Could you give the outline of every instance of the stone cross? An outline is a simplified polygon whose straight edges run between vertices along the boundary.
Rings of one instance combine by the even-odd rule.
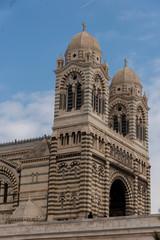
[[[124,59],[125,65],[126,67],[127,65],[127,59],[126,58]]]
[[[86,26],[85,22],[82,23],[83,27],[83,31],[85,31]]]

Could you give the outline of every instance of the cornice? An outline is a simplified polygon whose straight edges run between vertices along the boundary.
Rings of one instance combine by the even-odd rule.
[[[56,157],[58,159],[69,157],[77,156],[81,155],[81,151],[77,151],[75,152],[69,153],[57,154]]]
[[[45,160],[49,160],[50,159],[50,155],[47,156],[38,158],[32,158],[23,160],[22,158],[20,161],[22,163],[27,163],[40,162]]]
[[[100,69],[103,73],[104,77],[107,78],[108,82],[111,78],[107,75],[106,74],[106,73],[102,64],[94,64],[90,62],[89,63],[81,62],[77,62],[74,60],[75,61],[71,61],[64,66],[64,67],[60,69],[54,70],[55,74],[60,74],[66,71],[68,68],[73,67],[83,68],[87,68],[91,67],[93,69]]]

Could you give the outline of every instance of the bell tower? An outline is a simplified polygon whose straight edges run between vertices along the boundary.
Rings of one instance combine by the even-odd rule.
[[[86,26],[83,22],[83,31],[75,35],[71,40],[65,53],[65,62],[61,54],[57,60],[57,68],[55,71],[56,77],[54,119],[53,132],[51,138],[48,201],[48,220],[58,220],[80,218],[86,218],[91,211],[94,217],[113,216],[133,215],[150,213],[150,168],[148,152],[148,111],[147,98],[145,94],[142,97],[142,85],[139,78],[136,73],[127,67],[127,60],[125,59],[124,68],[120,69],[114,76],[109,87],[108,86],[110,78],[108,74],[109,67],[106,61],[102,65],[102,53],[99,44],[95,38],[86,32]]]
[[[127,60],[125,57],[124,64],[124,68],[120,69],[114,76],[111,83],[110,87],[109,108],[109,127],[115,131],[119,136],[123,136],[124,140],[124,145],[126,140],[131,144],[134,151],[131,158],[132,160],[132,167],[134,178],[132,181],[133,191],[133,214],[143,214],[150,213],[150,167],[148,153],[148,113],[149,109],[148,104],[148,100],[145,93],[142,96],[142,85],[138,76],[135,72],[127,67]],[[125,159],[125,154],[126,150],[122,151],[122,148],[118,147],[112,146],[112,150],[115,151],[119,159]],[[122,171],[125,176],[127,176],[127,172]],[[127,149],[128,152],[131,149]]]
[[[105,60],[104,66],[101,62],[102,54],[99,44],[95,38],[86,32],[86,26],[83,22],[83,31],[73,37],[65,53],[65,65],[61,54],[57,61],[57,69],[55,70],[56,78],[54,123],[51,146],[51,156],[50,163],[49,186],[48,209],[48,219],[65,219],[81,217],[87,217],[89,212],[95,208],[96,212],[95,215],[103,214],[104,208],[102,202],[104,198],[104,178],[100,176],[104,174],[105,140],[104,130],[108,124],[108,84],[109,80],[108,71],[108,66]],[[102,178],[97,184],[96,175],[95,178],[92,171],[99,172],[99,178]],[[98,164],[94,164],[92,149],[94,144],[95,150],[94,157]],[[97,199],[94,199],[97,191],[101,193],[97,195]],[[99,205],[100,212],[97,211]]]

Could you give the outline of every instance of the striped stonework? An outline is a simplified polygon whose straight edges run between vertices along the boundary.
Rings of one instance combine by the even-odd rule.
[[[88,132],[84,131],[82,133],[81,153],[81,170],[80,177],[79,196],[79,217],[87,217],[88,213],[92,210],[91,207],[92,205],[91,200],[92,202],[91,198],[92,182],[91,183],[92,175],[92,155],[91,151],[92,147],[92,137],[91,133],[86,133]]]
[[[50,151],[51,155],[50,156],[49,173],[48,190],[48,220],[52,220],[54,217],[55,206],[57,201],[56,195],[57,189],[56,182],[56,178],[57,168],[56,163],[57,145],[57,140],[55,136],[51,138],[51,147]]]
[[[96,218],[122,216],[150,214],[150,167],[148,149],[148,100],[146,94],[142,95],[142,84],[137,74],[127,67],[126,58],[124,67],[115,74],[109,87],[110,78],[108,72],[109,68],[106,61],[102,65],[102,53],[98,41],[85,31],[85,25],[83,22],[83,31],[72,38],[65,54],[65,63],[61,54],[57,60],[57,68],[54,72],[56,76],[54,111],[54,123],[51,136],[10,142],[0,144],[0,213],[3,223],[7,221],[14,210],[33,200],[35,208],[39,210],[39,216],[33,217],[37,220],[43,213],[48,221],[59,221],[92,217]],[[24,221],[21,216],[18,221]]]

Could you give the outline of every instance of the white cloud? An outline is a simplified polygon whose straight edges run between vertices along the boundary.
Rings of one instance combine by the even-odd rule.
[[[15,139],[23,139],[42,136],[45,134],[51,134],[51,128],[53,124],[54,106],[54,93],[52,90],[47,92],[36,92],[29,94],[23,93],[19,93],[13,96],[10,101],[0,103],[0,142],[11,141]],[[152,77],[150,77],[149,81],[143,83],[144,89],[147,93],[149,100],[149,106],[151,109],[149,112],[149,142],[151,169],[152,176],[151,180],[152,186],[152,213],[156,213],[160,207],[160,194],[159,181],[160,159],[159,144],[160,146],[160,90],[160,78],[159,67],[160,59],[158,58],[149,61],[142,65],[144,67],[136,66],[135,62],[135,58],[139,57],[134,52],[129,56],[128,62],[131,68],[136,70],[139,76],[140,76],[145,80],[149,72],[151,72]]]
[[[0,103],[0,142],[4,142],[9,141],[16,139],[23,139],[42,136],[45,134],[51,134],[51,128],[53,124],[54,104],[53,100],[54,98],[54,91],[48,91],[46,92],[37,92],[29,94],[21,93],[16,94],[18,95],[13,96],[11,100],[4,102]]]
[[[91,0],[81,6],[80,8],[86,8],[87,7],[95,1],[93,0]]]
[[[143,68],[139,68],[139,74],[141,71],[142,78],[148,81],[145,81],[143,85],[144,89],[147,93],[148,98],[149,102],[148,104],[150,108],[149,115],[149,152],[151,167],[151,189],[152,195],[151,193],[152,203],[152,213],[157,213],[159,208],[160,208],[160,196],[159,179],[160,173],[159,175],[160,167],[160,153],[159,149],[160,141],[160,90],[159,92],[160,86],[160,79],[159,68],[158,68],[160,61],[159,57],[158,59],[154,59],[147,62]],[[148,76],[149,72],[151,77],[148,79],[147,74]]]
[[[119,17],[120,20],[124,20],[137,19],[149,18],[153,18],[157,15],[153,12],[148,12],[148,13],[140,11],[134,10],[126,10],[122,11],[122,12]]]

